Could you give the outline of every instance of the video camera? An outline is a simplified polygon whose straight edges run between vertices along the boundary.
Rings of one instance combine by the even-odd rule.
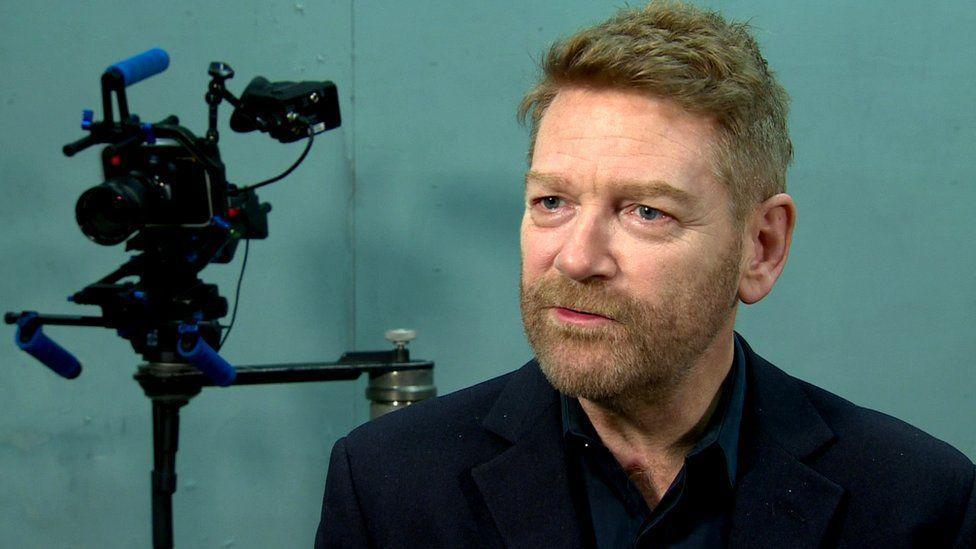
[[[208,73],[211,78],[205,98],[209,106],[209,124],[205,137],[197,137],[172,115],[156,123],[145,123],[129,111],[125,88],[167,69],[170,57],[157,47],[108,67],[101,77],[103,119],[95,122],[93,110],[84,110],[81,126],[90,134],[62,148],[68,157],[96,144],[107,144],[100,153],[105,181],[83,192],[74,211],[83,234],[100,245],[114,245],[125,242],[125,251],[141,251],[118,269],[69,297],[75,303],[102,307],[102,318],[7,313],[7,322],[19,324],[17,344],[66,378],[80,374],[79,361],[41,333],[42,324],[97,325],[116,329],[150,363],[191,362],[219,385],[232,383],[235,370],[213,351],[222,345],[221,331],[230,329],[217,322],[228,313],[227,300],[219,295],[216,285],[203,283],[196,275],[210,263],[230,263],[241,240],[267,238],[270,204],[259,202],[255,189],[286,177],[306,156],[316,134],[338,127],[341,122],[336,85],[331,82],[270,82],[261,76],[253,79],[238,100],[224,85],[235,73],[225,62],[211,62]],[[237,132],[263,131],[284,144],[307,138],[307,146],[297,161],[280,176],[242,188],[227,181],[218,146],[217,107],[224,100],[235,106],[230,127]]]

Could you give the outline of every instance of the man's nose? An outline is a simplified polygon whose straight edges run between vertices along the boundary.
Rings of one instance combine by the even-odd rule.
[[[581,214],[573,221],[574,225],[555,258],[554,267],[565,276],[577,281],[581,281],[595,277],[605,279],[613,277],[617,271],[617,265],[610,251],[611,229],[599,215],[591,214]]]

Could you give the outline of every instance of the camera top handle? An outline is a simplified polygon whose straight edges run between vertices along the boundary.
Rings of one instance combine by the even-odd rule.
[[[153,48],[109,66],[101,77],[103,118],[101,122],[93,122],[93,112],[85,111],[82,122],[82,129],[91,132],[88,136],[66,145],[62,149],[65,155],[69,157],[97,143],[118,143],[125,140],[141,138],[142,129],[137,118],[133,119],[130,115],[125,92],[126,87],[162,72],[169,66],[169,55],[160,48]],[[120,125],[115,124],[111,96],[114,91],[117,99]]]
[[[115,73],[121,78],[125,87],[160,73],[168,68],[169,58],[167,52],[157,47],[133,56],[110,66],[106,69],[105,73]]]
[[[153,48],[109,66],[102,75],[104,122],[110,125],[113,121],[111,104],[109,92],[114,91],[118,99],[120,122],[125,123],[129,118],[128,107],[125,94],[125,88],[164,71],[169,66],[169,55],[160,48]]]

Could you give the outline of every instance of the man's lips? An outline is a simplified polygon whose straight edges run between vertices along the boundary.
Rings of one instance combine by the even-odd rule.
[[[614,321],[609,317],[595,313],[557,306],[558,307],[551,307],[554,316],[559,320],[574,324],[580,324],[584,325],[599,324]]]

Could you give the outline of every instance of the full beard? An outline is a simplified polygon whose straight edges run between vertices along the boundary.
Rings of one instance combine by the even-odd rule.
[[[602,280],[578,282],[563,276],[543,277],[527,285],[520,280],[520,305],[526,335],[543,372],[555,388],[566,395],[598,402],[612,408],[630,407],[627,403],[669,393],[687,377],[733,313],[736,303],[741,245],[740,241],[708,270],[692,272],[688,281],[669,280],[652,300],[645,301],[625,294]],[[598,314],[615,320],[598,327],[581,327],[560,322],[553,318],[551,308],[556,306]]]

